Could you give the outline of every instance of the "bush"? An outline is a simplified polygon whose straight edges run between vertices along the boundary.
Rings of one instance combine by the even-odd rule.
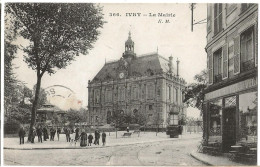
[[[18,132],[20,128],[20,123],[18,121],[12,120],[7,121],[9,122],[5,122],[4,127],[4,133],[7,134],[13,134],[18,133]]]

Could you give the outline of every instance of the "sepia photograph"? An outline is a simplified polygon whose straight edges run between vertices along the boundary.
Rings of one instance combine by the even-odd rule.
[[[4,55],[0,58],[4,60],[3,92],[2,135],[3,160],[2,165],[7,166],[253,166],[257,165],[258,97],[258,3],[69,3],[5,2],[3,6],[4,40]]]

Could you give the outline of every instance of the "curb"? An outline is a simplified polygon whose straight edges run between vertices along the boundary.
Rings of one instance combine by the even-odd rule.
[[[214,165],[208,162],[201,159],[194,155],[194,152],[196,151],[194,151],[190,153],[190,157],[191,156],[195,159],[209,166],[214,166]]]
[[[97,147],[93,147],[89,146],[85,147],[46,147],[38,148],[40,147],[36,148],[15,148],[7,147],[3,147],[3,149],[12,150],[41,150],[58,149],[89,149],[104,148],[111,147],[124,146],[137,144],[152,143],[166,141],[170,141],[187,140],[200,138],[202,137],[195,137],[186,139],[180,138],[171,138],[166,140],[152,141],[143,142],[135,143],[122,144],[112,145]]]

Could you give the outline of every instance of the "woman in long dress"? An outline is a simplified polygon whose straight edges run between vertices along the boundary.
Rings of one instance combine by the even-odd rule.
[[[86,134],[84,129],[83,128],[81,135],[80,134],[81,143],[80,141],[80,146],[83,147],[87,146],[87,132]]]

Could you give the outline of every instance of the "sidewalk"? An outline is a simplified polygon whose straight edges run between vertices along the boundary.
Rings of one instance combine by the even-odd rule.
[[[171,140],[186,140],[190,139],[201,138],[202,134],[200,133],[191,133],[193,134],[186,133],[182,135],[177,138],[169,138],[169,135],[166,135],[166,133],[159,133],[158,132],[157,137],[155,132],[141,132],[139,137],[138,138],[138,134],[132,134],[132,136],[128,138],[129,137],[123,138],[122,136],[125,131],[121,131],[117,132],[117,137],[116,139],[116,134],[115,132],[107,133],[106,143],[106,147],[116,146],[127,145],[144,143],[155,142]],[[60,137],[60,141],[57,141],[57,137],[56,135],[54,141],[42,141],[44,142],[39,144],[37,136],[35,139],[35,143],[27,143],[27,138],[25,138],[25,144],[21,145],[19,143],[19,139],[18,137],[14,138],[4,138],[4,149],[26,150],[39,149],[83,149],[98,148],[102,148],[102,141],[100,138],[100,145],[94,145],[92,142],[92,146],[82,147],[79,146],[81,142],[77,142],[76,146],[72,143],[66,142],[66,139],[65,134],[61,134]]]
[[[194,151],[190,153],[191,156],[200,161],[208,165],[215,166],[245,166],[245,164],[237,163],[230,160],[229,159],[228,157],[222,156],[213,156],[206,154],[196,152],[198,151]]]

